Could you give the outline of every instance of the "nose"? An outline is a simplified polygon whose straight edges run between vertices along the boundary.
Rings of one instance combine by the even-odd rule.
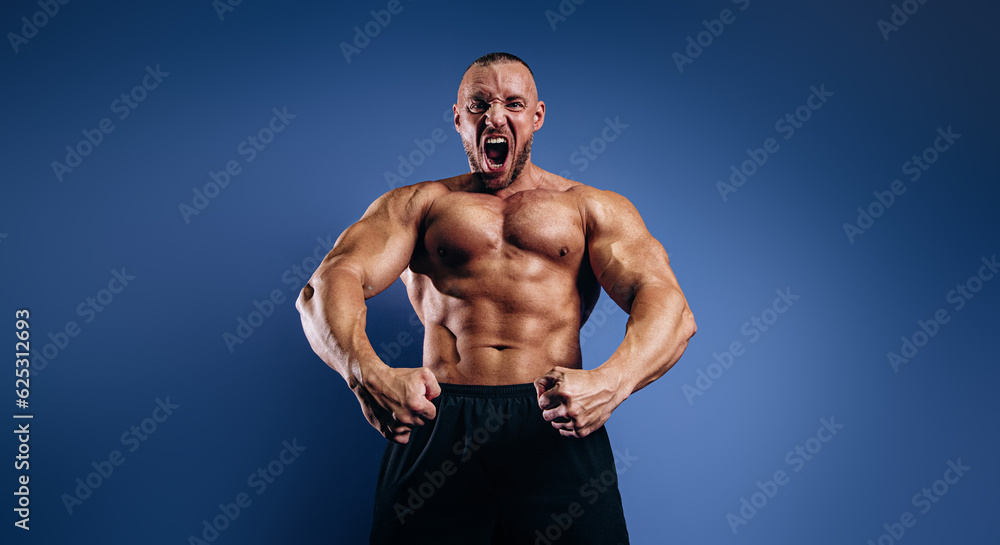
[[[500,129],[506,125],[505,106],[503,103],[495,102],[489,105],[484,117],[487,127]]]

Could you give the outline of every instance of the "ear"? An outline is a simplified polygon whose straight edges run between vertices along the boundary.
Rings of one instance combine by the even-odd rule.
[[[454,124],[456,132],[461,132],[459,131],[460,123],[460,115],[457,103],[453,105]]]
[[[534,130],[537,131],[544,125],[545,109],[545,105],[543,101],[538,101],[535,112],[534,117]]]

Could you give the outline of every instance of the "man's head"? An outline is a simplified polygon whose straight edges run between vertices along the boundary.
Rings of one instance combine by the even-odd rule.
[[[530,164],[530,155],[533,133],[542,127],[544,119],[544,103],[539,101],[532,72],[525,62],[513,55],[505,53],[490,53],[474,61],[465,72],[459,88],[457,102],[453,107],[455,126],[461,136],[471,169],[489,190],[496,191],[505,188],[515,181],[526,165]]]

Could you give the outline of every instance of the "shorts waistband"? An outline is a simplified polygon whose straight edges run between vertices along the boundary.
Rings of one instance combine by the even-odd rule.
[[[532,397],[536,397],[536,391],[533,383],[504,385],[467,385],[444,383],[439,383],[443,395],[462,397],[493,398],[511,398],[528,396]]]

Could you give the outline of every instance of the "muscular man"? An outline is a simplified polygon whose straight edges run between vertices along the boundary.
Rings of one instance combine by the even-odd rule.
[[[626,398],[663,375],[680,358],[697,327],[662,246],[649,233],[634,206],[624,197],[557,176],[536,166],[531,159],[532,134],[543,126],[546,105],[538,99],[532,72],[521,59],[501,52],[478,58],[465,72],[453,110],[455,127],[462,139],[472,172],[394,189],[378,198],[357,222],[344,231],[295,302],[313,350],[347,381],[370,424],[389,440],[381,465],[371,543],[419,544],[558,543],[613,545],[628,542],[611,449],[604,423]],[[380,361],[366,334],[366,300],[385,289],[401,277],[417,315],[425,326],[422,368],[392,368]],[[583,370],[579,332],[599,297],[601,287],[629,316],[623,341],[606,362],[591,370]]]

